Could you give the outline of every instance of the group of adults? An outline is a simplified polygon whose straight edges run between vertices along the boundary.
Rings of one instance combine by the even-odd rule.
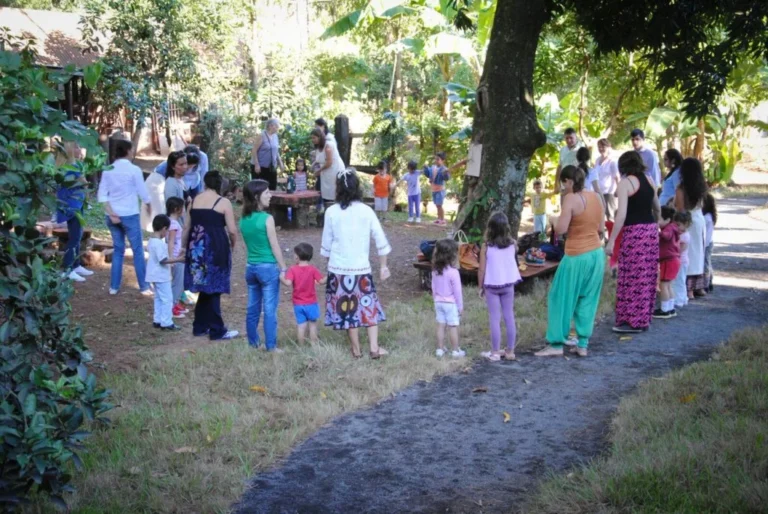
[[[553,227],[558,236],[566,235],[564,256],[559,265],[548,296],[547,346],[537,356],[562,356],[564,345],[572,346],[572,352],[585,357],[593,328],[603,283],[606,255],[611,256],[618,240],[618,270],[614,333],[637,333],[649,330],[656,301],[659,266],[659,221],[661,205],[670,205],[678,211],[689,211],[694,221],[689,229],[690,235],[688,280],[695,287],[704,281],[705,220],[701,210],[707,194],[707,185],[700,161],[694,158],[683,158],[679,151],[671,148],[665,152],[663,162],[668,172],[662,181],[657,154],[645,146],[644,135],[641,129],[634,129],[630,135],[634,149],[616,157],[611,150],[611,143],[604,139],[598,141],[599,159],[587,174],[579,165],[578,153],[581,147],[572,128],[565,131],[566,146],[561,149],[557,177],[563,195],[560,215]],[[614,222],[610,236],[604,245],[606,218]],[[572,325],[576,333],[576,339],[569,337]]]

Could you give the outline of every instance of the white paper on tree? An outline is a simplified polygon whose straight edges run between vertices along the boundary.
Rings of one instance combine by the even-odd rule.
[[[480,177],[480,172],[482,152],[482,144],[471,144],[469,151],[469,155],[465,175],[467,176],[476,177]]]

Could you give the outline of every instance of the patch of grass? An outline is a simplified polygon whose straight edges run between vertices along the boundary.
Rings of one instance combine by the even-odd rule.
[[[760,329],[749,329],[736,333],[711,361],[698,363],[642,385],[637,393],[622,401],[612,425],[612,447],[609,455],[568,476],[555,478],[545,483],[526,512],[550,513],[643,512],[699,513],[704,512],[764,512],[768,493],[768,375],[765,371],[768,364],[768,325]]]
[[[420,380],[431,380],[439,375],[454,372],[471,364],[471,360],[435,359],[435,344],[434,306],[430,295],[426,294],[414,300],[386,305],[388,320],[382,327],[380,339],[391,355],[379,361],[352,360],[344,335],[330,330],[321,330],[321,345],[300,347],[290,339],[295,336],[292,321],[281,315],[280,346],[287,351],[280,356],[250,349],[242,339],[231,343],[215,343],[201,349],[151,358],[134,371],[103,376],[102,383],[113,390],[117,407],[112,414],[113,426],[96,432],[88,441],[89,452],[84,455],[85,472],[76,476],[78,492],[71,502],[74,513],[186,512],[225,512],[240,496],[251,477],[288,453],[291,448],[340,414],[371,405]],[[515,300],[519,350],[525,351],[542,345],[546,326],[546,297],[550,281],[538,281]],[[465,310],[460,331],[461,345],[471,358],[490,348],[487,311],[475,288],[464,289]],[[601,314],[609,312],[614,281],[606,277]],[[251,386],[262,386],[267,392],[251,391]]]
[[[734,198],[757,197],[764,197],[768,198],[768,185],[764,184],[754,184],[752,185],[745,185],[741,186],[737,185],[733,186],[716,188],[713,192],[718,199],[723,198]]]
[[[109,240],[111,236],[109,231],[105,223],[105,217],[104,204],[97,202],[94,195],[94,197],[90,197],[87,204],[88,206],[84,211],[83,215],[85,219],[87,227],[92,229],[94,237]]]

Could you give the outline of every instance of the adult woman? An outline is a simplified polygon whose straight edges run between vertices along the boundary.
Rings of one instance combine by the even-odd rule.
[[[126,236],[129,240],[133,253],[134,267],[140,291],[144,296],[152,296],[152,292],[145,280],[146,263],[143,250],[143,236],[140,224],[138,197],[144,202],[147,215],[150,210],[150,199],[145,186],[141,169],[131,163],[132,142],[124,140],[116,141],[115,149],[116,159],[111,169],[103,172],[98,191],[98,201],[105,204],[106,224],[112,236],[114,252],[111,267],[111,278],[109,294],[114,296],[120,290]]]
[[[668,171],[662,183],[662,190],[659,199],[660,205],[666,206],[674,200],[676,192],[681,180],[680,168],[683,161],[683,157],[679,151],[675,149],[668,149],[665,153],[663,159],[664,166]]]
[[[564,193],[562,212],[555,226],[557,235],[567,234],[564,256],[559,265],[548,295],[548,312],[547,339],[549,346],[534,355],[539,356],[563,356],[563,345],[568,338],[572,319],[575,326],[578,342],[572,352],[586,358],[589,338],[591,337],[603,282],[605,259],[600,247],[605,226],[604,207],[599,193],[584,190],[584,171],[573,166],[566,166],[561,172],[560,178]]]
[[[611,256],[618,233],[622,234],[619,252],[616,312],[614,331],[621,333],[637,333],[647,330],[650,324],[655,302],[658,273],[659,241],[657,221],[660,213],[659,202],[652,183],[645,173],[645,166],[641,156],[635,151],[628,151],[619,158],[618,167],[623,178],[617,188],[618,206],[614,228],[605,250],[606,254]]]
[[[184,179],[186,173],[188,168],[187,159],[187,155],[182,151],[174,151],[169,154],[167,161],[168,178],[166,178],[164,190],[164,198],[167,202],[168,198],[176,197],[185,201],[188,194],[188,189]]]
[[[82,266],[80,259],[80,246],[83,233],[83,228],[77,214],[82,213],[85,199],[85,188],[86,180],[82,173],[76,167],[72,166],[66,168],[65,178],[71,182],[68,186],[61,186],[57,192],[58,207],[56,214],[56,222],[67,224],[68,238],[63,260],[64,275],[71,280],[78,282],[83,282],[87,276],[93,275],[93,272]],[[77,143],[65,142],[64,146],[68,163],[72,164],[79,158],[80,149]]]
[[[326,309],[325,326],[331,326],[336,330],[347,330],[353,356],[357,358],[361,357],[358,329],[367,326],[370,345],[370,358],[377,359],[388,352],[378,346],[378,323],[386,319],[376,291],[369,260],[370,238],[374,238],[380,260],[380,278],[383,282],[391,275],[387,266],[387,256],[392,250],[373,210],[362,202],[362,194],[358,176],[352,168],[341,172],[336,180],[336,203],[326,211],[320,254],[328,258],[328,278],[326,288]]]
[[[193,335],[198,336],[208,335],[210,340],[233,339],[240,334],[234,330],[227,330],[221,314],[220,298],[222,293],[230,294],[231,253],[236,241],[236,228],[232,206],[229,200],[220,196],[222,177],[217,171],[209,171],[205,178],[205,190],[194,199],[188,212],[189,220],[184,226],[183,245],[186,250],[185,273],[185,289],[199,294],[194,313]]]
[[[603,138],[597,141],[598,151],[600,155],[597,159],[595,165],[598,181],[604,198],[606,219],[613,221],[617,206],[617,199],[615,195],[620,180],[620,176],[617,163],[612,149],[612,145],[608,139]]]
[[[320,179],[321,185],[321,197],[326,202],[331,202],[335,201],[337,194],[337,175],[345,171],[345,167],[335,144],[330,144],[323,130],[316,128],[311,133],[311,141],[317,151],[313,168],[317,173]]]
[[[278,166],[284,173],[285,168],[279,154],[279,140],[277,134],[279,127],[279,121],[276,119],[271,119],[266,122],[264,131],[255,138],[252,151],[252,159],[251,161],[252,169],[251,173],[252,179],[261,179],[266,180],[269,184],[269,189],[274,191],[277,186],[277,170]]]
[[[249,345],[255,348],[259,347],[258,325],[263,309],[264,319],[265,347],[267,351],[283,352],[277,346],[277,332],[278,326],[277,313],[279,298],[279,278],[286,268],[277,238],[274,219],[266,210],[269,206],[271,195],[268,182],[262,180],[255,180],[248,183],[243,190],[243,211],[239,226],[247,249],[247,262],[245,278],[248,285],[248,302],[246,320],[246,326]]]
[[[690,243],[688,247],[688,254],[689,264],[687,274],[687,286],[689,298],[705,296],[707,287],[704,267],[705,257],[706,223],[702,211],[702,206],[708,192],[708,188],[702,170],[701,164],[696,158],[685,158],[680,167],[680,183],[675,194],[675,209],[679,211],[687,211],[691,213],[692,223],[688,230],[690,237]]]

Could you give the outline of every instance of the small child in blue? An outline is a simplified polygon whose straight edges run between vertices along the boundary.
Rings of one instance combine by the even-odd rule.
[[[423,170],[424,175],[428,177],[431,185],[433,201],[437,209],[438,218],[434,223],[438,225],[445,225],[443,205],[446,193],[446,183],[450,178],[449,170],[445,167],[446,155],[443,151],[435,154],[434,164],[431,166],[425,166]]]
[[[287,287],[293,287],[292,298],[297,326],[298,343],[304,343],[307,325],[309,328],[310,341],[314,344],[318,342],[317,324],[320,314],[316,291],[315,284],[325,284],[327,279],[322,276],[321,272],[310,263],[313,256],[313,247],[306,243],[300,243],[294,249],[295,265],[289,268],[284,277],[279,280]]]
[[[411,159],[407,165],[408,173],[403,176],[397,184],[404,182],[408,183],[407,184],[408,210],[408,222],[412,222],[421,223],[420,211],[421,197],[420,179],[421,175],[417,170],[417,163]]]

